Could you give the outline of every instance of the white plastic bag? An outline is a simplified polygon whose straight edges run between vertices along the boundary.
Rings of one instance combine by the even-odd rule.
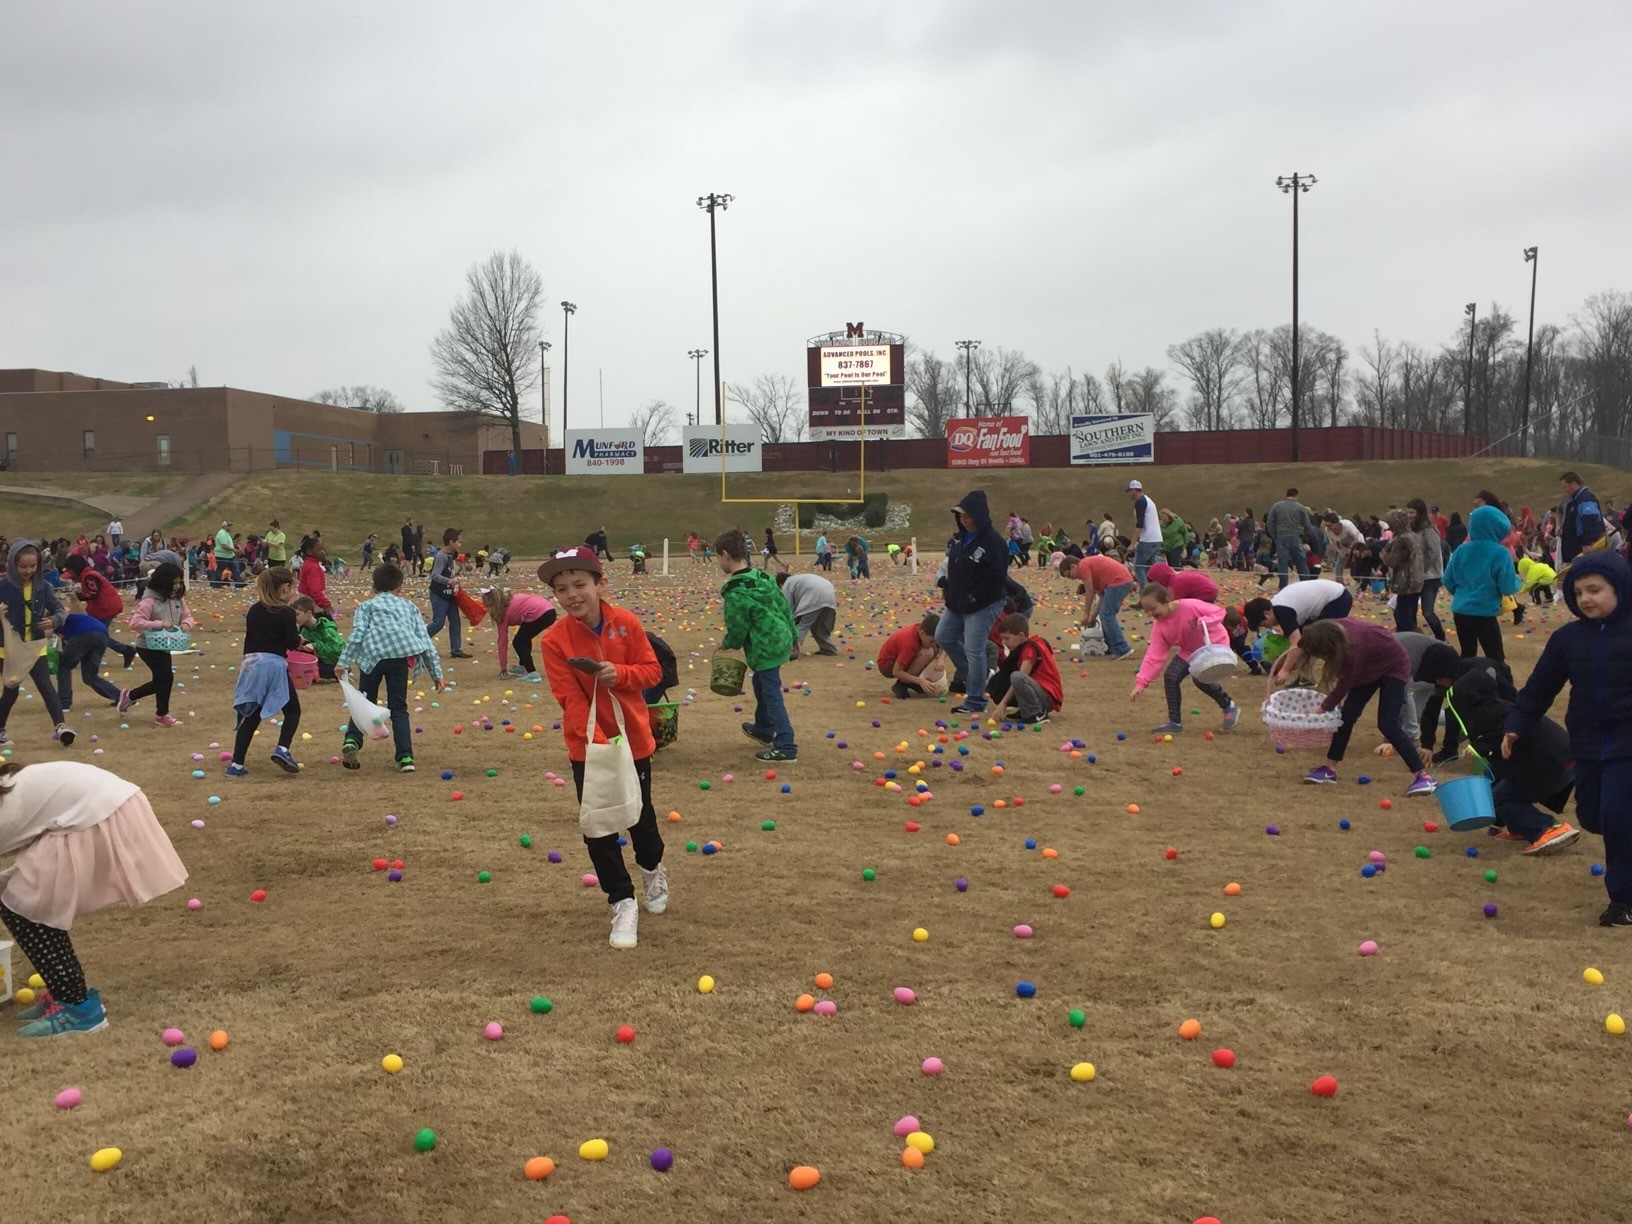
[[[352,685],[347,677],[342,674],[340,682],[342,697],[352,723],[370,739],[384,739],[392,734],[389,709],[371,701]]]

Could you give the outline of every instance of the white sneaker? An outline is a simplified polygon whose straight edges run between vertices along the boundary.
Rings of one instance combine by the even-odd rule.
[[[665,913],[668,904],[669,894],[665,867],[661,864],[653,871],[642,870],[646,911],[653,915]]]
[[[618,902],[611,907],[611,925],[610,944],[614,949],[631,949],[637,946],[638,906],[633,898]]]

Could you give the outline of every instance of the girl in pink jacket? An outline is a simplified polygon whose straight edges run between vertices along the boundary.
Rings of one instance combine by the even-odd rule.
[[[1225,609],[1213,603],[1187,598],[1178,599],[1160,583],[1149,583],[1141,590],[1140,608],[1153,619],[1148,647],[1129,699],[1134,701],[1161,671],[1168,705],[1168,721],[1152,730],[1155,735],[1182,733],[1180,686],[1189,673],[1188,663],[1192,654],[1206,644],[1229,645],[1229,635],[1223,624]],[[1223,730],[1232,730],[1238,721],[1240,710],[1220,686],[1191,677],[1197,688],[1223,709]]]
[[[490,613],[498,639],[498,662],[501,679],[511,674],[509,667],[509,648],[512,644],[517,655],[518,675],[525,676],[536,672],[532,652],[532,642],[555,622],[558,610],[550,599],[538,594],[513,592],[505,588],[493,587],[483,592],[482,598]],[[512,641],[506,641],[509,627],[517,628]]]

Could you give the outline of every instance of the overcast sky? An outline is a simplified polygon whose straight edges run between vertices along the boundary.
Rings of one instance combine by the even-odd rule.
[[[727,381],[777,371],[802,380],[805,338],[860,319],[950,357],[959,337],[1023,350],[1046,370],[1165,364],[1166,346],[1208,326],[1272,326],[1289,318],[1290,206],[1273,179],[1297,169],[1320,177],[1303,207],[1303,318],[1359,348],[1373,333],[1438,343],[1455,333],[1466,301],[1501,302],[1523,320],[1529,285],[1521,247],[1541,246],[1538,318],[1563,323],[1589,293],[1632,286],[1631,4],[1230,0],[1185,3],[906,1],[887,6],[720,0],[691,3],[84,3],[37,0],[8,9],[0,54],[0,366],[39,366],[127,380],[174,379],[195,363],[204,382],[303,396],[338,383],[379,383],[416,408],[433,408],[427,352],[469,263],[514,246],[542,271],[549,302],[576,301],[571,338],[574,424],[592,424],[600,369],[609,424],[652,397],[692,406],[692,347],[710,348],[707,220],[694,198],[712,190],[739,197],[720,219],[721,345]],[[547,314],[559,427],[560,310]]]

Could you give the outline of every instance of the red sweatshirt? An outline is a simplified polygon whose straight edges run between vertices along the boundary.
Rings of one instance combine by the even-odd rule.
[[[332,605],[326,594],[326,576],[321,563],[314,558],[307,558],[301,566],[298,577],[298,587],[299,593],[310,597],[320,610],[332,610]]]
[[[569,665],[567,658],[585,657],[613,663],[617,668],[617,680],[610,690],[602,686],[596,700],[596,742],[607,742],[619,733],[613,699],[622,708],[626,733],[633,757],[638,761],[652,755],[656,749],[643,692],[661,682],[662,670],[639,619],[632,612],[603,601],[600,606],[602,621],[599,634],[571,616],[561,616],[543,637],[540,651],[548,683],[563,712],[562,729],[570,760],[584,761],[591,689],[600,680]]]

